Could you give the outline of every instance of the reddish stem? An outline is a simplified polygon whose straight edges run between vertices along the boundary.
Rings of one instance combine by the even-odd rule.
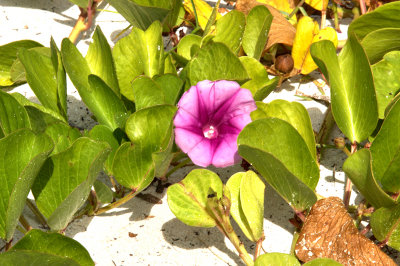
[[[346,208],[347,210],[349,206],[350,197],[351,197],[352,184],[351,180],[347,177],[345,189],[344,200],[344,204]],[[351,154],[354,154],[357,150],[357,143],[354,141],[351,145]]]

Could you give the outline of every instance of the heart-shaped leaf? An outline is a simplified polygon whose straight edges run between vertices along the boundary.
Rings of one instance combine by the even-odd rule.
[[[233,10],[223,16],[217,21],[215,31],[215,37],[213,38],[214,42],[219,42],[223,43],[230,48],[233,53],[237,54],[241,45],[241,42],[246,22],[245,17],[243,13],[236,10]]]
[[[348,31],[349,36],[354,33],[361,41],[368,33],[384,28],[400,28],[400,18],[398,15],[400,11],[400,2],[391,2],[393,3],[388,3],[374,10],[374,11],[361,16],[350,24]]]
[[[44,132],[52,139],[55,145],[51,155],[58,153],[65,150],[70,147],[70,146],[74,141],[80,137],[81,137],[81,135],[78,129],[70,127],[70,126],[62,122],[55,122],[50,124],[46,127],[46,128]]]
[[[249,124],[243,129],[238,138],[239,154],[256,168],[260,173],[288,203],[298,210],[302,210],[312,205],[317,200],[314,191],[319,178],[319,171],[318,166],[301,135],[288,122],[275,118],[265,118],[253,122]]]
[[[31,128],[30,120],[26,111],[24,107],[20,104],[9,94],[1,90],[0,91],[0,138],[4,136],[9,134],[18,129],[25,128]]]
[[[26,199],[37,174],[53,147],[53,144],[50,138],[44,134],[36,135],[30,130],[26,129],[22,129],[10,134],[0,140],[0,182],[2,185],[0,188],[0,238],[10,241],[12,238],[20,216],[24,208]]]
[[[38,208],[47,219],[48,224],[52,230],[61,230],[65,228],[71,220],[76,212],[86,200],[89,194],[91,188],[100,170],[102,170],[103,164],[111,150],[108,144],[103,142],[98,142],[85,137],[78,139],[67,149],[50,157],[43,166],[35,181],[32,190]]]
[[[367,149],[363,149],[348,157],[343,165],[343,169],[348,176],[368,202],[376,208],[393,206],[395,202],[389,195],[387,195],[377,183],[373,175],[371,168],[371,152]]]
[[[156,21],[145,31],[138,28],[133,28],[132,32],[126,37],[118,41],[113,51],[121,92],[124,96],[133,101],[134,100],[131,83],[137,76],[144,74],[151,78],[156,75],[162,74],[164,68],[163,63],[163,44],[161,35],[162,31],[162,26],[159,21]]]
[[[386,208],[387,207],[383,207],[378,209],[372,213],[370,223],[375,237],[380,241],[387,241],[386,244],[400,251],[400,229],[399,225],[400,219],[400,205],[395,206]]]
[[[368,60],[362,47],[354,35],[350,35],[338,58],[336,55],[336,50],[331,41],[323,41],[315,43],[311,46],[311,53],[314,60],[327,79],[331,88],[332,106],[333,115],[338,126],[345,135],[349,138],[351,142],[360,142],[366,139],[372,133],[376,126],[378,118],[378,111],[374,85],[371,69]]]
[[[188,174],[182,181],[169,187],[167,191],[167,197],[169,208],[176,217],[184,223],[191,226],[206,227],[214,227],[216,223],[213,217],[208,213],[207,204],[208,197],[210,193],[216,193],[216,198],[221,198],[222,195],[223,185],[217,174],[205,169],[195,169]]]
[[[317,68],[317,66],[314,62],[311,56],[310,52],[310,48],[313,43],[318,42],[322,40],[330,40],[337,48],[338,40],[337,35],[334,29],[329,27],[319,30],[318,22],[314,21],[311,17],[304,16],[298,21],[296,36],[294,40],[292,51],[292,56],[294,63],[294,68],[298,70],[303,74],[308,74]]]
[[[248,13],[242,44],[244,52],[250,57],[259,60],[266,44],[273,17],[269,10],[264,6],[256,6]]]
[[[307,145],[312,156],[316,161],[316,148],[315,139],[310,117],[305,107],[301,104],[297,102],[290,102],[283,100],[275,100],[269,103],[257,102],[256,101],[257,109],[251,113],[251,117],[253,121],[260,119],[269,117],[273,117],[281,119],[287,122],[293,126],[302,137]]]
[[[96,195],[101,204],[105,204],[109,203],[113,201],[113,191],[105,184],[102,181],[96,180],[93,185],[96,193]]]
[[[361,42],[361,44],[364,48],[370,62],[370,64],[374,64],[381,60],[384,56],[386,54],[392,51],[396,50],[400,50],[400,28],[384,28],[368,33]]]
[[[146,30],[153,22],[158,21],[164,21],[171,9],[171,1],[155,0],[142,0],[138,1],[130,0],[107,0],[128,22],[136,28]]]
[[[193,34],[188,34],[183,37],[178,44],[177,49],[177,54],[183,57],[188,60],[192,60],[193,55],[195,55],[200,46],[202,39],[200,36]]]
[[[398,180],[400,168],[400,131],[399,127],[400,123],[400,101],[397,101],[393,106],[384,121],[380,130],[371,145],[372,167],[375,178],[380,182],[385,190],[396,193],[400,189],[400,185]]]
[[[95,265],[89,254],[87,250],[78,242],[68,237],[62,235],[58,233],[51,233],[43,232],[37,229],[34,229],[29,231],[26,235],[13,246],[10,251],[34,251],[38,253],[38,257],[41,254],[54,255],[59,257],[68,258],[75,261],[78,264],[82,266],[88,266]]]
[[[230,50],[227,46],[221,43],[213,43],[213,42],[199,49],[197,54],[190,63],[189,72],[189,76],[192,86],[203,80],[209,80],[213,81],[218,80],[234,80],[243,81],[249,78],[248,74],[238,58]]]
[[[231,197],[231,202],[230,213],[245,234],[251,241],[256,242],[263,236],[264,194],[265,185],[253,171],[249,171],[245,173],[237,173],[230,177],[226,185],[230,191]]]
[[[378,104],[379,118],[383,119],[385,116],[385,110],[388,105],[393,99],[400,91],[400,51],[393,51],[384,55],[383,59],[379,62],[372,66],[373,73],[377,99]],[[400,28],[399,33],[400,35]]]
[[[272,253],[263,254],[257,258],[254,264],[254,266],[298,266],[302,265],[300,263],[295,256],[287,254],[281,253],[272,252]]]
[[[17,58],[17,54],[19,49],[28,49],[43,46],[35,41],[27,40],[22,40],[20,41],[12,42],[5,45],[0,46],[0,87],[11,86],[16,82],[12,79],[10,71],[13,65]]]
[[[33,266],[52,265],[75,266],[79,266],[80,264],[73,260],[69,258],[60,257],[55,255],[48,254],[44,254],[39,252],[33,251],[21,250],[23,251],[11,251],[0,254],[0,265],[28,265]]]

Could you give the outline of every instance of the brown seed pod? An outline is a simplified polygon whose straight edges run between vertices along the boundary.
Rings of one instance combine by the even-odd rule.
[[[291,72],[294,66],[294,62],[293,59],[290,54],[285,54],[277,57],[275,61],[275,69],[281,72],[286,74]]]

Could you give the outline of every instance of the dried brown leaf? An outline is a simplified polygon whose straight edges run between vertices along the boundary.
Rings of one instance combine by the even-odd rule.
[[[322,199],[315,203],[306,219],[295,247],[297,257],[302,261],[307,262],[316,258],[331,258],[345,265],[396,265],[395,262],[370,240],[360,233],[355,226],[353,220],[347,212],[341,200],[335,196],[330,198]]]
[[[264,49],[264,51],[268,50],[271,46],[277,43],[286,44],[284,45],[293,46],[293,42],[295,37],[296,31],[295,27],[288,22],[285,18],[278,10],[273,7],[269,5],[258,2],[255,0],[237,0],[236,3],[235,9],[239,10],[247,15],[252,8],[258,5],[263,5],[267,7],[273,16],[273,19],[269,33],[267,43]]]

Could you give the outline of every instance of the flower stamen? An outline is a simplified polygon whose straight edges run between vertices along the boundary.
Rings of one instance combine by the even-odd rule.
[[[202,130],[203,130],[203,134],[205,138],[210,139],[214,139],[218,137],[218,132],[217,128],[212,125],[206,124],[208,125],[204,126]]]

